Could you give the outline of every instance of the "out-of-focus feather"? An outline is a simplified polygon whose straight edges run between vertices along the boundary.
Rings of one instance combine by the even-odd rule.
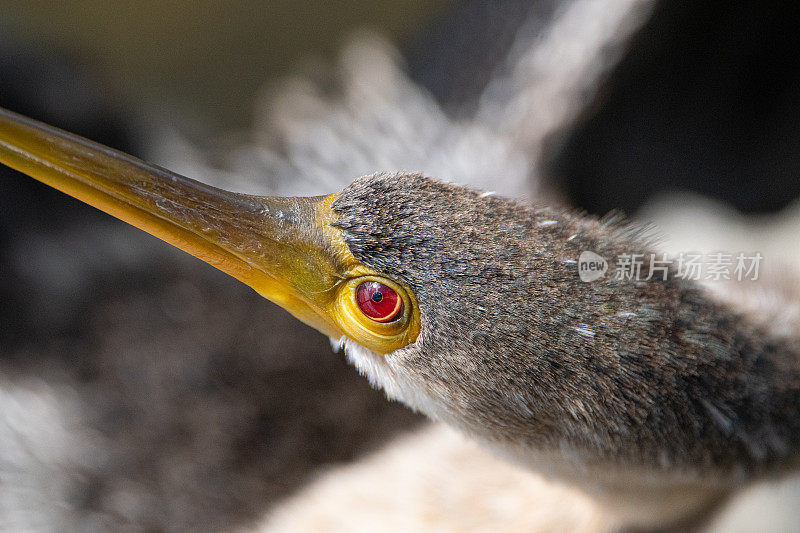
[[[202,153],[176,149],[181,140],[170,136],[154,145],[157,159],[166,165],[219,186],[253,194],[301,195],[325,194],[342,189],[357,177],[379,171],[416,171],[445,180],[514,197],[535,197],[540,185],[549,141],[564,133],[593,102],[598,86],[617,61],[633,31],[645,20],[651,0],[615,0],[611,3],[594,0],[573,0],[563,2],[547,27],[535,16],[522,25],[508,58],[500,64],[473,112],[450,115],[431,95],[406,76],[399,54],[381,36],[366,32],[354,35],[343,49],[335,66],[309,65],[310,74],[294,76],[263,94],[248,141],[221,156],[228,170],[222,172],[206,167]]]

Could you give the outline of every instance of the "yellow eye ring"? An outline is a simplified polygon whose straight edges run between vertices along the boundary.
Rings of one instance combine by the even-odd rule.
[[[412,291],[404,285],[380,275],[369,274],[350,278],[340,285],[333,305],[332,316],[349,337],[358,343],[376,353],[384,355],[403,347],[415,341],[419,332],[419,314],[417,304]],[[376,299],[371,302],[365,300],[365,287],[369,288],[368,295],[382,295],[381,299]],[[391,299],[393,295],[397,296],[397,301]]]

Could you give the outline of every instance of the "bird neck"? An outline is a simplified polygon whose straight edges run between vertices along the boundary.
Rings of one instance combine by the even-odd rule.
[[[542,227],[537,239],[545,243],[538,260],[552,266],[537,284],[537,306],[548,310],[535,321],[540,335],[529,335],[528,343],[538,344],[537,381],[549,414],[550,428],[546,446],[572,450],[586,462],[621,464],[655,471],[713,475],[733,481],[785,470],[800,457],[800,334],[790,337],[774,335],[750,318],[715,300],[708,291],[678,276],[672,265],[659,270],[657,262],[643,261],[638,276],[618,277],[609,272],[599,280],[583,281],[580,275],[580,258],[588,250],[612,264],[625,256],[658,257],[635,229],[567,214],[551,226]],[[556,258],[576,258],[579,263],[557,262]]]

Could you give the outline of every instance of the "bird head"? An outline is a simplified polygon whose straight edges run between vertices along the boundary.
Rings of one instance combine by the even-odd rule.
[[[238,194],[215,188],[155,166],[95,143],[0,109],[0,161],[164,240],[233,276],[323,333],[337,339],[345,336],[377,353],[386,354],[415,341],[420,327],[418,308],[412,291],[401,281],[369,268],[355,258],[344,241],[342,231],[333,226],[338,217],[332,206],[338,194],[316,197],[273,197]]]
[[[466,426],[464,419],[497,418],[478,406],[504,403],[498,394],[509,386],[496,383],[501,374],[491,374],[491,362],[506,358],[514,350],[513,333],[494,322],[499,315],[510,317],[526,312],[531,295],[524,294],[530,268],[523,265],[531,250],[523,250],[534,220],[506,223],[519,205],[414,174],[383,174],[361,178],[339,193],[310,198],[285,198],[246,195],[224,191],[179,175],[108,148],[4,110],[0,114],[0,158],[2,162],[160,238],[226,272],[342,345],[356,366],[387,393],[432,416]]]
[[[563,419],[564,384],[574,380],[565,380],[556,367],[563,361],[562,352],[578,355],[587,349],[586,342],[567,325],[581,323],[591,288],[578,286],[574,260],[580,252],[570,236],[580,229],[599,238],[600,223],[545,208],[533,208],[504,198],[414,174],[376,174],[358,179],[339,193],[332,204],[335,217],[331,224],[359,263],[408,289],[421,326],[417,338],[387,353],[376,353],[346,337],[343,342],[349,359],[373,384],[382,387],[387,394],[438,420],[445,421],[490,444],[534,446],[540,438],[558,440]]]

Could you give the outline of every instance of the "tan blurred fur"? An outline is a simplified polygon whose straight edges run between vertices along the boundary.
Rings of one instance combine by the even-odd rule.
[[[611,524],[589,498],[566,486],[551,484],[540,476],[514,466],[480,449],[478,445],[442,424],[430,424],[415,432],[401,437],[382,450],[350,466],[335,469],[322,475],[310,486],[282,505],[258,530],[277,532],[302,531],[488,531],[500,527],[505,531],[597,531]]]
[[[504,531],[551,532],[592,532],[613,531],[628,523],[625,517],[599,505],[577,489],[550,481],[539,475],[513,466],[487,452],[446,426],[439,424],[430,424],[397,439],[388,446],[353,465],[338,467],[320,475],[312,484],[278,505],[258,526],[245,530],[274,533],[304,531],[486,531],[500,528]],[[800,503],[800,475],[775,483],[762,483],[745,491],[732,500],[705,530],[715,533],[754,531],[798,531],[794,513]]]

